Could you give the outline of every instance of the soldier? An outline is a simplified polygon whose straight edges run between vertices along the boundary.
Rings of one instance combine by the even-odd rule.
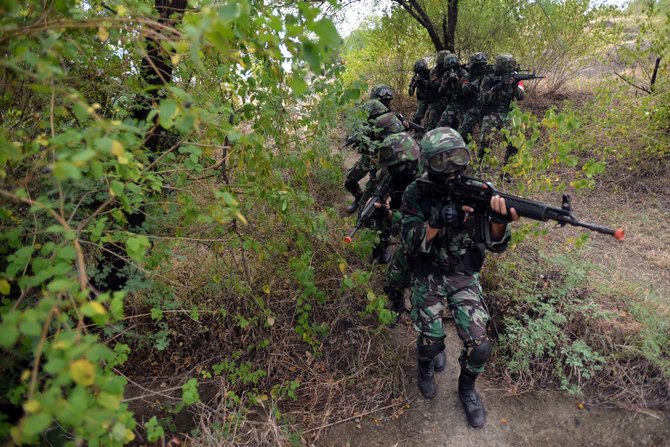
[[[462,121],[458,129],[459,132],[467,143],[471,141],[475,126],[479,121],[481,113],[481,106],[478,99],[481,83],[484,77],[487,73],[487,58],[484,52],[479,52],[470,56],[468,66],[469,73],[467,80],[463,83],[462,92],[462,98],[464,110]]]
[[[443,314],[447,305],[453,317],[463,348],[459,359],[461,368],[458,386],[458,393],[471,427],[480,427],[485,423],[486,415],[484,406],[475,389],[475,379],[483,370],[492,350],[492,344],[487,335],[487,327],[490,317],[485,307],[478,274],[484,261],[485,249],[498,253],[505,250],[512,234],[506,223],[519,218],[514,209],[507,210],[504,199],[497,195],[491,198],[489,216],[469,218],[469,213],[475,211],[471,207],[450,201],[444,192],[450,182],[465,169],[470,160],[470,154],[461,136],[451,128],[436,128],[425,135],[421,142],[421,161],[426,173],[407,187],[402,200],[402,239],[409,255],[409,263],[413,278],[411,317],[419,333],[417,341],[418,367],[418,384],[421,394],[428,399],[434,398],[437,392],[434,377],[436,355],[444,350]],[[485,236],[480,235],[487,225],[490,233]]]
[[[415,140],[406,133],[398,133],[388,137],[383,141],[379,150],[379,163],[391,178],[391,191],[389,199],[386,204],[378,203],[374,204],[386,220],[392,234],[399,234],[401,217],[400,208],[402,201],[402,196],[407,186],[415,180],[420,174],[419,160],[420,156],[420,149]],[[411,286],[411,277],[408,267],[406,249],[401,245],[396,251],[387,271],[387,280],[384,289],[391,304],[391,309],[397,313],[396,324],[404,310],[404,290]]]
[[[427,63],[424,59],[420,59],[414,63],[413,69],[415,73],[410,83],[409,90],[409,96],[413,96],[416,91],[417,105],[417,109],[412,119],[413,122],[420,125],[426,113],[428,106],[426,95],[429,93],[430,85],[430,72]]]
[[[451,54],[448,50],[443,50],[437,53],[435,66],[430,72],[430,87],[426,94],[426,100],[428,104],[427,113],[427,121],[425,126],[426,130],[430,130],[436,127],[444,110],[444,103],[440,94],[439,95],[439,90],[444,72],[444,67],[443,62],[446,57]]]
[[[480,126],[480,137],[478,157],[482,159],[486,148],[490,147],[491,141],[491,135],[494,129],[511,128],[508,116],[512,101],[525,99],[525,93],[522,83],[516,81],[511,77],[504,81],[504,75],[515,72],[518,68],[517,62],[511,54],[502,54],[496,57],[493,74],[486,75],[482,80],[479,98],[482,108],[482,120]],[[512,156],[519,150],[511,144],[507,145],[504,161],[505,165]]]
[[[378,84],[371,89],[370,99],[361,108],[367,115],[367,121],[355,131],[355,135],[349,136],[347,140],[347,145],[353,145],[361,155],[360,159],[346,172],[344,186],[354,197],[353,202],[347,208],[347,213],[352,213],[358,208],[362,193],[359,183],[374,167],[371,158],[375,153],[376,149],[375,145],[389,134],[404,130],[404,126],[400,120],[389,108],[390,103],[394,96],[393,90],[388,85]],[[401,129],[397,129],[397,122],[400,122]]]
[[[439,121],[438,126],[442,127],[447,126],[457,130],[460,124],[464,110],[462,97],[463,93],[463,85],[467,81],[468,73],[465,69],[461,68],[458,57],[453,54],[445,56],[443,63],[444,67],[444,72],[438,93],[443,97],[445,105],[445,109]]]

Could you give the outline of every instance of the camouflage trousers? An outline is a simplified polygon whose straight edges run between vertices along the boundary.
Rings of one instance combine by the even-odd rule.
[[[387,270],[386,284],[388,288],[397,291],[401,294],[407,288],[411,286],[411,271],[410,273],[407,257],[407,253],[404,247],[401,244],[396,251],[393,258]]]
[[[456,104],[448,104],[440,118],[438,123],[438,127],[442,127],[446,126],[458,131],[461,123],[464,110],[460,105]]]
[[[444,111],[445,107],[444,103],[441,100],[436,102],[428,104],[427,115],[427,121],[425,126],[426,130],[430,130],[436,128]]]
[[[428,103],[424,100],[418,100],[417,103],[417,109],[415,113],[412,118],[412,122],[413,122],[420,125],[425,116],[428,109]]]
[[[485,149],[490,147],[493,133],[497,128],[499,130],[504,128],[511,130],[511,121],[507,112],[493,112],[483,116],[480,127],[479,146],[479,151],[478,156],[480,159],[483,157]],[[511,156],[515,155],[518,151],[518,149],[512,145],[508,144],[505,155],[504,162],[506,164]]]
[[[453,317],[458,335],[464,346],[459,359],[461,366],[477,374],[484,370],[484,364],[475,364],[471,362],[470,354],[475,347],[488,340],[487,333],[487,324],[491,320],[483,301],[483,294],[479,280],[479,272],[471,276],[463,273],[437,274],[419,275],[414,275],[412,289],[412,308],[410,315],[419,334],[418,345],[425,344],[426,339],[434,343],[441,342],[446,337],[443,320],[443,316],[447,306]]]
[[[361,155],[360,159],[350,168],[346,172],[344,187],[353,195],[356,197],[360,197],[362,195],[362,191],[358,182],[365,177],[369,172],[372,166],[372,162],[370,156],[366,155]]]
[[[475,127],[478,123],[480,115],[480,110],[477,106],[466,110],[463,115],[463,117],[458,130],[461,135],[468,144],[473,139],[472,136],[474,132]]]

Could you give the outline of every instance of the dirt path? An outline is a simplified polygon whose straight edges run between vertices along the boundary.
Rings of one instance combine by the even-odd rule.
[[[405,315],[405,323],[392,330],[390,342],[402,355],[406,381],[408,407],[400,414],[372,414],[334,426],[322,432],[314,447],[434,447],[441,446],[467,447],[538,446],[542,447],[563,446],[575,447],[636,446],[670,447],[670,414],[654,412],[643,413],[618,409],[599,408],[595,405],[556,391],[540,391],[514,396],[486,381],[486,372],[478,381],[478,389],[487,407],[487,424],[481,429],[470,428],[457,395],[458,357],[461,346],[453,325],[449,325],[447,340],[447,368],[436,376],[438,396],[430,402],[421,396],[416,385],[415,334]],[[355,153],[346,153],[345,168],[350,167],[358,157]]]
[[[414,363],[414,334],[411,326],[405,325],[392,330],[392,342],[404,351],[409,407],[401,415],[375,414],[336,426],[323,433],[314,447],[414,447],[450,446],[461,447],[543,446],[592,446],[648,446],[661,447],[670,446],[670,415],[657,413],[645,414],[617,409],[596,408],[585,401],[583,410],[579,408],[580,401],[562,392],[533,392],[518,396],[510,396],[506,392],[494,389],[486,380],[486,373],[477,384],[487,409],[487,424],[481,429],[470,428],[457,395],[458,359],[460,343],[452,325],[447,338],[447,369],[436,376],[438,396],[429,401],[421,397],[416,386],[416,367]]]

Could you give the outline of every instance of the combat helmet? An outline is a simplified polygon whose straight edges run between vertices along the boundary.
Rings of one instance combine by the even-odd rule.
[[[374,139],[380,141],[387,137],[389,135],[405,131],[405,127],[399,118],[392,112],[387,112],[373,119],[371,123],[374,130]]]
[[[447,54],[443,60],[443,66],[445,70],[450,69],[457,68],[460,64],[458,56],[454,54]]]
[[[414,72],[418,74],[424,71],[428,71],[429,70],[427,62],[423,58],[418,60],[414,63],[413,70]]]
[[[485,66],[488,62],[486,54],[482,52],[478,52],[473,54],[472,54],[469,59],[469,63],[468,64],[469,68],[483,66]]]
[[[501,54],[496,57],[494,67],[495,73],[498,74],[508,73],[517,70],[518,66],[516,61],[511,54]]]
[[[420,145],[422,166],[432,180],[444,181],[449,177],[466,169],[470,159],[470,153],[467,146],[459,133],[453,129],[448,127],[438,127],[425,134]]]
[[[451,52],[447,50],[442,50],[437,53],[435,60],[435,67],[439,70],[441,70],[443,66],[443,62],[446,57],[447,56],[451,54]]]
[[[368,118],[375,118],[385,113],[389,112],[388,107],[383,104],[380,100],[376,99],[372,99],[367,101],[367,102],[363,104],[362,109],[368,113]]]
[[[390,102],[394,97],[394,93],[393,89],[389,86],[384,84],[379,84],[374,86],[371,90],[370,99],[377,99],[381,101],[386,107],[390,106]]]
[[[420,157],[420,150],[419,146],[413,138],[406,132],[402,132],[390,135],[384,139],[379,148],[379,161],[381,165],[387,168],[389,172],[393,177],[409,176],[414,176],[418,168],[418,164]]]

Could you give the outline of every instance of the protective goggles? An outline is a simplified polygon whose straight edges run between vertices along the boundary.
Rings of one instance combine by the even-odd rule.
[[[430,170],[436,173],[447,173],[455,171],[468,165],[470,158],[469,150],[465,148],[455,148],[450,150],[438,153],[431,157],[428,161],[428,166]]]
[[[379,149],[379,160],[381,164],[385,165],[392,161],[394,157],[394,150],[393,148],[388,146],[384,146]]]

